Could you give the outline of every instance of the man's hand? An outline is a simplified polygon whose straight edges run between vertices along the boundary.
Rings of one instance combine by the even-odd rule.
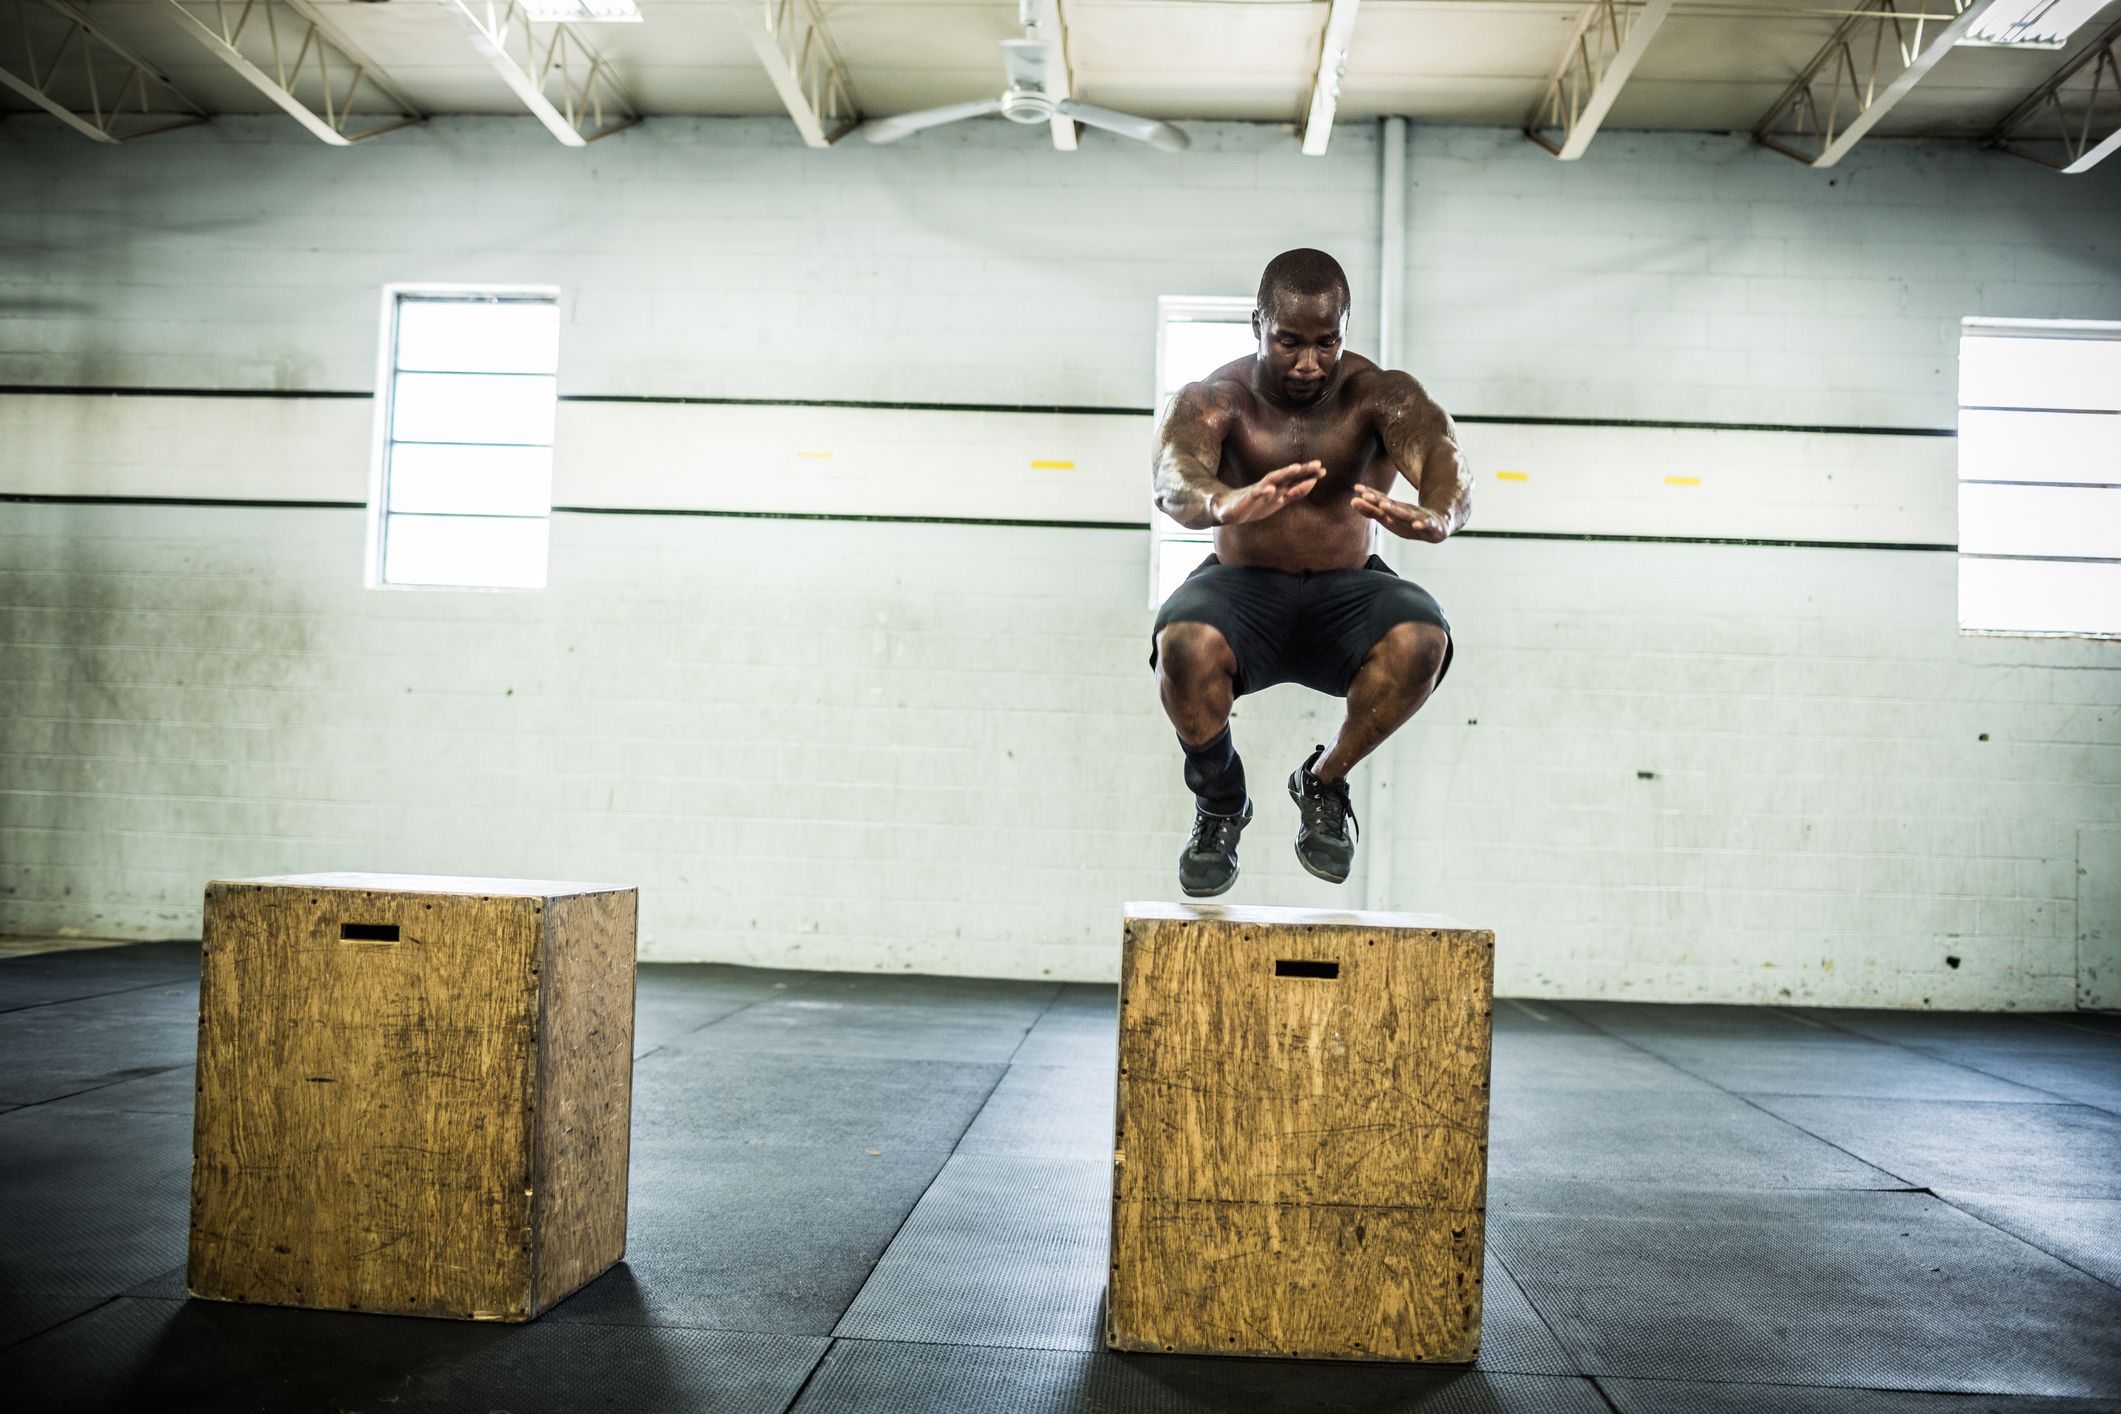
[[[1275,514],[1292,502],[1307,495],[1325,473],[1324,463],[1314,460],[1286,466],[1268,473],[1255,483],[1217,497],[1213,515],[1218,524],[1231,525],[1254,522]]]
[[[1367,485],[1357,485],[1350,503],[1357,512],[1377,522],[1399,537],[1440,544],[1449,534],[1448,524],[1442,516],[1421,506],[1395,500]]]

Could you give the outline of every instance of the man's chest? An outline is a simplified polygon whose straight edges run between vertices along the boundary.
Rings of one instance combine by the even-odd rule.
[[[1266,408],[1240,419],[1225,440],[1219,478],[1229,485],[1245,486],[1282,467],[1316,460],[1327,469],[1320,490],[1348,491],[1380,462],[1383,448],[1366,408],[1336,408],[1297,416]]]

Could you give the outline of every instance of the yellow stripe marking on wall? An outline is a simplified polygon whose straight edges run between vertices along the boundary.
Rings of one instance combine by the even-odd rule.
[[[1700,478],[1695,476],[1666,476],[1663,483],[1670,486],[1700,486]]]
[[[1066,460],[1044,460],[1034,459],[1031,463],[1032,469],[1051,470],[1070,470],[1075,469],[1075,462]]]
[[[1528,481],[1528,473],[1517,471],[1499,471],[1495,473],[1497,480],[1501,481],[1524,482]]]
[[[832,459],[833,453],[826,451],[800,451],[795,454],[800,459]]]

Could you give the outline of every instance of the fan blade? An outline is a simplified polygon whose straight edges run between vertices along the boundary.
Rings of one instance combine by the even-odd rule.
[[[994,114],[1001,110],[1000,99],[990,99],[922,110],[867,122],[859,130],[860,134],[871,143],[888,143],[928,128],[964,119]]]
[[[1061,99],[1055,106],[1056,112],[1090,126],[1117,133],[1144,142],[1165,152],[1180,152],[1189,149],[1190,139],[1183,130],[1166,122],[1125,113],[1072,99]]]
[[[1005,70],[1010,86],[1043,90],[1045,88],[1050,56],[1048,46],[1041,41],[1028,39],[1001,40]]]

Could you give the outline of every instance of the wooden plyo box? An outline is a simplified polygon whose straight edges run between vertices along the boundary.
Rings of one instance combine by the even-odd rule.
[[[613,886],[499,879],[330,873],[212,882],[206,890],[188,1286],[196,1297],[296,1306],[501,1321],[527,1321],[613,1265],[625,1251],[637,892]]]
[[[1479,1352],[1494,935],[1438,916],[1136,903],[1125,906],[1107,1345],[1124,1350],[1385,1361],[1470,1362]]]

